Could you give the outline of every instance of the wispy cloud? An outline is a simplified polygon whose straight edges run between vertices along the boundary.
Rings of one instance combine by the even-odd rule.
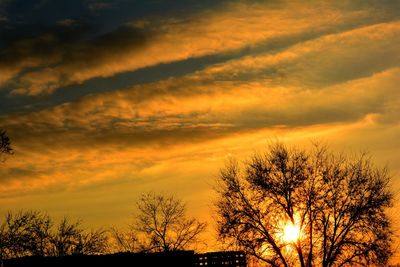
[[[118,173],[106,172],[99,166],[110,166],[115,164],[120,170],[132,168],[130,161],[141,158],[154,163],[154,157],[165,161],[175,149],[181,150],[183,146],[196,146],[195,144],[237,135],[277,128],[284,129],[288,132],[300,128],[318,125],[329,127],[342,123],[347,124],[368,118],[372,126],[395,125],[399,123],[397,114],[400,113],[398,102],[400,96],[396,86],[400,81],[400,70],[395,68],[367,77],[315,90],[307,90],[297,87],[286,87],[278,86],[266,88],[263,80],[250,82],[228,82],[203,85],[191,85],[182,81],[178,88],[174,88],[178,82],[173,80],[126,90],[88,97],[78,102],[67,104],[43,111],[3,118],[1,122],[15,138],[18,145],[15,150],[23,152],[17,162],[23,166],[15,166],[2,176],[12,180],[16,170],[23,174],[29,172],[40,174],[35,180],[43,176],[50,180],[57,176],[56,184],[63,177],[68,176],[63,181],[74,181],[70,176],[79,177],[79,183],[83,180],[97,180],[99,175],[103,177],[118,177]],[[83,178],[79,166],[93,166]],[[138,95],[140,91],[152,91],[148,96]],[[170,151],[164,157],[157,149]],[[76,169],[68,175],[63,169]],[[108,156],[98,156],[105,152]],[[158,93],[153,92],[158,87]]]
[[[400,23],[396,21],[391,23],[382,23],[362,27],[338,33],[326,35],[294,45],[285,50],[279,52],[248,56],[212,67],[203,72],[198,73],[199,78],[203,79],[208,76],[210,80],[217,79],[240,80],[258,77],[264,77],[272,81],[287,84],[318,87],[324,85],[346,81],[369,75],[391,67],[398,66],[399,59],[395,52],[399,41]]]

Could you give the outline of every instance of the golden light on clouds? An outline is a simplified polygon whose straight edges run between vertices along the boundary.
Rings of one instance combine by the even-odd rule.
[[[0,43],[0,127],[10,135],[15,153],[0,168],[2,180],[0,187],[2,211],[26,208],[43,210],[60,217],[65,214],[82,218],[90,225],[111,225],[128,223],[134,210],[134,204],[140,193],[153,190],[170,192],[187,201],[190,215],[212,221],[213,185],[219,170],[231,156],[243,161],[253,153],[264,149],[272,139],[299,146],[309,146],[311,140],[325,142],[335,150],[369,151],[378,164],[388,166],[392,172],[395,190],[400,190],[400,140],[400,63],[400,17],[397,3],[388,1],[343,1],[339,3],[320,1],[206,1],[195,5],[192,1],[182,2],[180,7],[159,1],[139,5],[109,1],[111,5],[99,11],[79,6],[80,14],[43,14],[43,28],[28,16],[21,24],[34,34],[29,34],[14,22],[21,10],[12,5],[19,1],[11,0],[0,5],[0,26],[5,38]],[[287,239],[293,238],[298,231],[288,226]],[[207,236],[214,242],[212,225]],[[47,12],[38,6],[35,12]]]

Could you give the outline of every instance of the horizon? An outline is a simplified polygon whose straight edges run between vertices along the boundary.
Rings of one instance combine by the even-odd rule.
[[[151,192],[172,194],[187,203],[187,215],[209,223],[205,237],[212,251],[220,247],[215,237],[213,205],[216,196],[213,188],[219,172],[232,157],[243,163],[255,153],[262,153],[276,139],[290,146],[309,148],[315,140],[327,144],[334,152],[357,153],[367,151],[377,166],[387,166],[392,176],[392,188],[395,195],[395,206],[388,211],[393,221],[396,251],[392,261],[400,264],[399,222],[400,162],[400,53],[400,2],[379,0],[330,2],[224,0],[180,1],[75,0],[71,1],[0,0],[0,128],[7,132],[14,152],[1,166],[0,211],[37,210],[45,212],[58,220],[64,216],[82,220],[86,228],[113,227],[125,228],[134,220],[136,202],[142,193]]]

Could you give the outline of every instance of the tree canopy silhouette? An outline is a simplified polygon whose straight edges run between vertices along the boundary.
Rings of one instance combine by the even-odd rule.
[[[245,250],[259,260],[271,266],[321,266],[325,267],[336,266],[366,266],[370,264],[386,265],[391,253],[391,232],[389,220],[384,209],[391,206],[393,197],[389,187],[390,178],[386,169],[376,167],[364,153],[353,158],[342,154],[337,155],[329,151],[326,147],[318,146],[311,150],[288,149],[285,145],[278,143],[271,146],[265,154],[253,156],[243,167],[233,160],[221,170],[217,190],[219,198],[216,204],[218,216],[218,233],[222,239]]]

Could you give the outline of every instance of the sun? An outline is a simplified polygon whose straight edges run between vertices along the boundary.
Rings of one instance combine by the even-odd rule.
[[[282,236],[284,241],[287,242],[295,242],[299,239],[300,235],[300,230],[299,226],[293,224],[293,223],[290,222],[284,226],[283,230],[283,234]]]

